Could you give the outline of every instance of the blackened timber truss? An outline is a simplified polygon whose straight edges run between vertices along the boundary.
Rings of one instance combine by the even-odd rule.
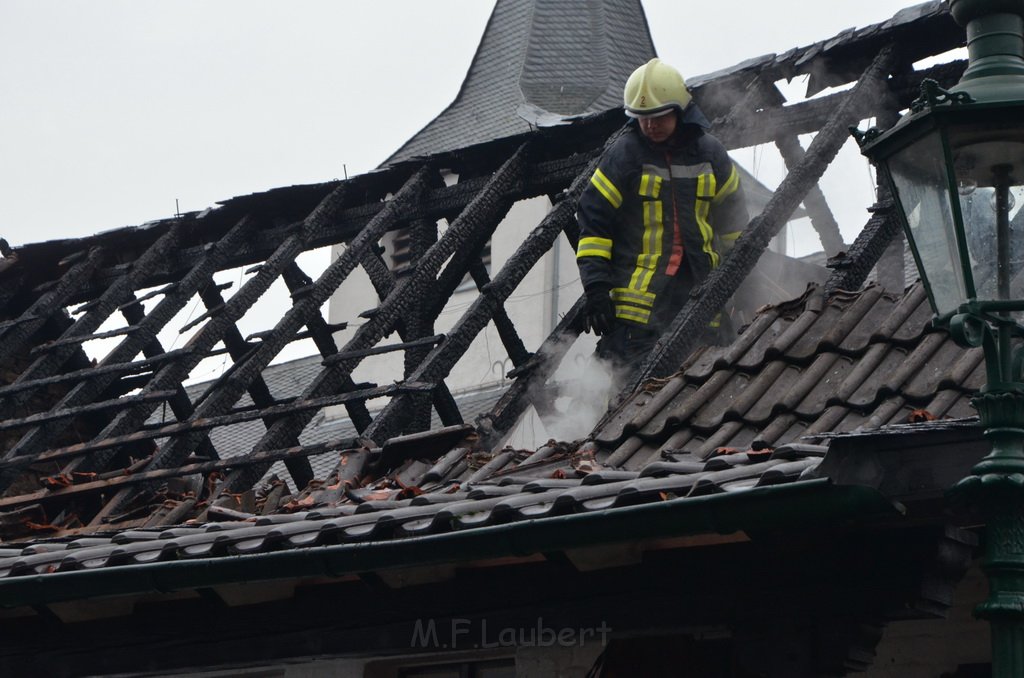
[[[348,180],[284,188],[228,200],[215,209],[83,239],[24,245],[0,262],[0,511],[42,506],[51,531],[149,525],[201,516],[207,510],[231,511],[236,497],[258,488],[274,463],[283,461],[291,491],[315,504],[343,496],[349,482],[390,472],[386,442],[429,429],[431,408],[446,429],[464,435],[464,416],[445,381],[487,323],[494,323],[511,365],[510,384],[488,413],[476,418],[469,447],[495,454],[520,415],[532,405],[543,418],[554,411],[548,381],[579,333],[580,300],[563,316],[546,339],[531,347],[504,306],[559,237],[576,245],[575,203],[602,151],[625,122],[620,110],[406,163]],[[675,371],[763,253],[773,235],[802,203],[829,257],[843,251],[826,289],[851,289],[863,284],[896,232],[884,194],[858,239],[847,249],[818,180],[846,138],[846,127],[869,118],[890,119],[911,102],[925,76],[949,86],[965,67],[956,59],[915,71],[914,63],[960,46],[962,35],[939,2],[902,11],[893,20],[782,54],[755,59],[710,76],[690,79],[697,99],[715,124],[714,133],[731,149],[771,143],[778,149],[790,172],[724,263],[695,294],[621,395]],[[321,308],[358,266],[367,274],[378,298],[350,339],[340,346]],[[541,195],[551,199],[548,215],[522,231],[519,246],[500,270],[489,274],[480,254],[514,203]],[[288,344],[310,338],[321,360],[315,375],[296,396],[276,396],[264,376]],[[403,351],[403,380],[381,386],[356,383],[352,371],[371,353]],[[343,406],[358,435],[303,445],[300,437],[324,408]],[[266,320],[263,330],[244,337],[238,324],[278,280],[288,289],[291,306]],[[398,229],[410,231],[414,259],[406,274],[396,277],[381,255],[381,240]],[[469,275],[478,294],[449,332],[437,335],[438,316]],[[166,347],[158,337],[191,302],[205,310],[187,324],[193,333],[182,348]],[[339,247],[336,257],[314,281],[297,263],[300,253],[329,246]],[[225,371],[199,392],[183,386],[203,360],[222,355]],[[242,447],[213,442],[213,433],[244,422],[260,425],[259,436]],[[775,83],[800,76],[808,77],[808,100],[787,103]],[[309,459],[330,453],[336,462],[328,478],[317,478]],[[249,276],[236,290],[218,282],[216,275],[241,269]],[[115,345],[93,364],[82,346],[103,340]],[[167,486],[175,478],[191,490],[175,495]],[[459,175],[458,183],[444,185],[443,170]],[[798,135],[816,134],[806,151]],[[438,220],[450,223],[439,235]],[[367,402],[386,401],[373,411]],[[400,342],[384,343],[395,332]]]

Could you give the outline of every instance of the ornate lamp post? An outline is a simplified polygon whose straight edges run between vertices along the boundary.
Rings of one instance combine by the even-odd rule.
[[[872,158],[890,189],[936,317],[934,322],[948,326],[954,339],[965,346],[984,347],[988,383],[973,400],[993,449],[953,491],[983,511],[987,528],[984,567],[990,583],[990,596],[975,612],[991,624],[993,648],[993,676],[1024,677],[1024,375],[1024,355],[1013,340],[1024,335],[1024,175],[1024,0],[949,0],[953,17],[968,33],[969,65],[960,82],[949,92],[926,80],[909,113],[887,132],[855,133],[864,154]]]

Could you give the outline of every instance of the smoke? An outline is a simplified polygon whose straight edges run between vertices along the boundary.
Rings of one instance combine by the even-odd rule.
[[[546,384],[536,386],[528,395],[531,405],[509,433],[506,444],[519,449],[536,449],[551,440],[570,442],[586,438],[607,410],[610,399],[616,395],[628,376],[628,370],[616,370],[609,362],[599,359],[594,353],[597,338],[590,335],[581,335],[578,339],[570,336],[563,338],[557,352],[565,350],[565,356]]]

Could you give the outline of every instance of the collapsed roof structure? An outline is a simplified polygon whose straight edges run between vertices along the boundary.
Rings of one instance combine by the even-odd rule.
[[[653,539],[674,563],[692,536],[778,530],[792,518],[794,502],[812,502],[820,513],[801,524],[818,528],[868,516],[892,526],[895,499],[911,507],[917,524],[945,525],[933,505],[944,483],[972,460],[949,458],[947,471],[915,485],[910,479],[923,465],[911,460],[866,490],[855,467],[822,459],[830,435],[922,419],[968,416],[967,395],[980,385],[980,352],[963,350],[927,326],[928,313],[920,287],[903,296],[903,259],[891,206],[882,195],[856,241],[847,248],[817,182],[857,122],[871,117],[890,122],[915,98],[923,78],[951,86],[966,66],[955,60],[915,70],[914,63],[961,46],[964,37],[940,2],[902,10],[891,20],[689,81],[727,149],[773,143],[786,161],[790,173],[614,401],[615,406],[586,441],[555,441],[536,450],[502,449],[503,436],[530,405],[543,416],[555,406],[547,382],[579,331],[580,300],[541,345],[526,347],[502,305],[556,238],[578,239],[574,202],[624,121],[619,108],[565,118],[540,109],[544,87],[535,81],[533,126],[495,139],[423,156],[409,143],[380,171],[342,181],[282,188],[223,201],[217,208],[85,238],[6,248],[0,261],[0,603],[11,611],[1,665],[10,668],[40,653],[38,627],[65,601],[205,590],[243,581],[330,579],[333,586],[358,585],[400,566],[460,563],[471,581],[504,561],[509,590],[482,597],[500,607],[513,594],[544,604],[526,591],[557,553]],[[814,225],[833,270],[798,300],[764,309],[729,347],[698,346],[700,332],[742,285],[779,230],[801,204]],[[467,423],[444,379],[486,324],[495,323],[514,367],[511,385],[488,411]],[[928,612],[947,606],[971,535],[944,529],[940,540],[951,560],[931,593],[887,583],[862,614]],[[536,196],[549,196],[553,206],[501,270],[490,277],[479,255],[512,204]],[[320,308],[357,266],[368,274],[380,297],[350,341],[339,347]],[[322,357],[299,392],[284,397],[270,388],[264,374],[286,345],[311,337]],[[412,620],[370,610],[340,635],[317,636],[321,653],[359,652],[374,624],[396,645]],[[378,251],[381,237],[401,227],[421,234],[412,274],[396,279]],[[352,370],[369,354],[404,351],[406,377],[394,384],[356,384]],[[291,307],[247,338],[236,326],[278,279],[290,290]],[[423,332],[468,273],[479,293],[449,334]],[[343,405],[358,434],[303,444],[303,434],[321,409]],[[174,665],[174,652],[148,645],[123,622],[111,623],[146,649],[120,656],[90,657],[89,670],[122,669],[147,651]],[[207,310],[188,324],[193,335],[182,348],[168,349],[156,337],[179,313],[197,298]],[[79,628],[46,653],[55,672],[69,656],[81,657],[98,638]],[[181,385],[201,361],[216,356],[229,367],[197,396]],[[212,434],[246,422],[261,422],[259,439],[243,449],[226,449]],[[315,281],[295,261],[302,252],[327,245],[344,248]],[[609,594],[653,602],[658,586],[635,591],[593,575],[580,578],[579,588],[599,579]],[[287,641],[248,635],[255,657],[288,657]],[[774,83],[808,75],[808,99],[789,105]],[[861,665],[851,644],[819,659],[833,672]],[[453,614],[444,600],[467,581],[457,578],[428,596],[427,608]],[[934,535],[930,531],[904,560],[924,572]],[[842,599],[851,606],[863,595],[864,577],[837,565],[851,582]],[[200,650],[206,663],[239,661],[241,647]],[[215,281],[217,273],[243,268],[247,276],[236,290]],[[306,632],[324,621],[325,610],[305,600]],[[95,363],[82,348],[99,339],[114,345]],[[889,532],[872,547],[895,553],[902,538]],[[580,96],[606,109],[614,105],[601,88]],[[722,620],[710,600],[700,600],[693,611]],[[310,459],[329,460],[329,472],[318,478]],[[445,186],[440,169],[457,172],[459,183]],[[621,629],[641,623],[624,613],[615,619]],[[431,409],[443,426],[422,430]],[[274,608],[254,613],[263,621],[274,618]],[[366,600],[354,587],[339,594]],[[806,151],[797,137],[814,133]],[[402,343],[381,343],[394,331]],[[873,270],[878,284],[863,287]]]

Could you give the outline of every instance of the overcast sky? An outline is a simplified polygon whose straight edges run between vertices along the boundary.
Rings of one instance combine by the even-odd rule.
[[[256,0],[0,0],[0,234],[14,245],[84,235],[174,215],[176,199],[182,212],[204,209],[219,200],[281,186],[325,181],[371,170],[450,103],[458,91],[494,3],[489,0],[295,0],[272,2]],[[829,2],[741,0],[727,4],[672,0],[644,0],[657,52],[689,76],[707,73],[765,53],[778,52],[826,38],[846,28],[880,22],[914,1],[868,0]]]

